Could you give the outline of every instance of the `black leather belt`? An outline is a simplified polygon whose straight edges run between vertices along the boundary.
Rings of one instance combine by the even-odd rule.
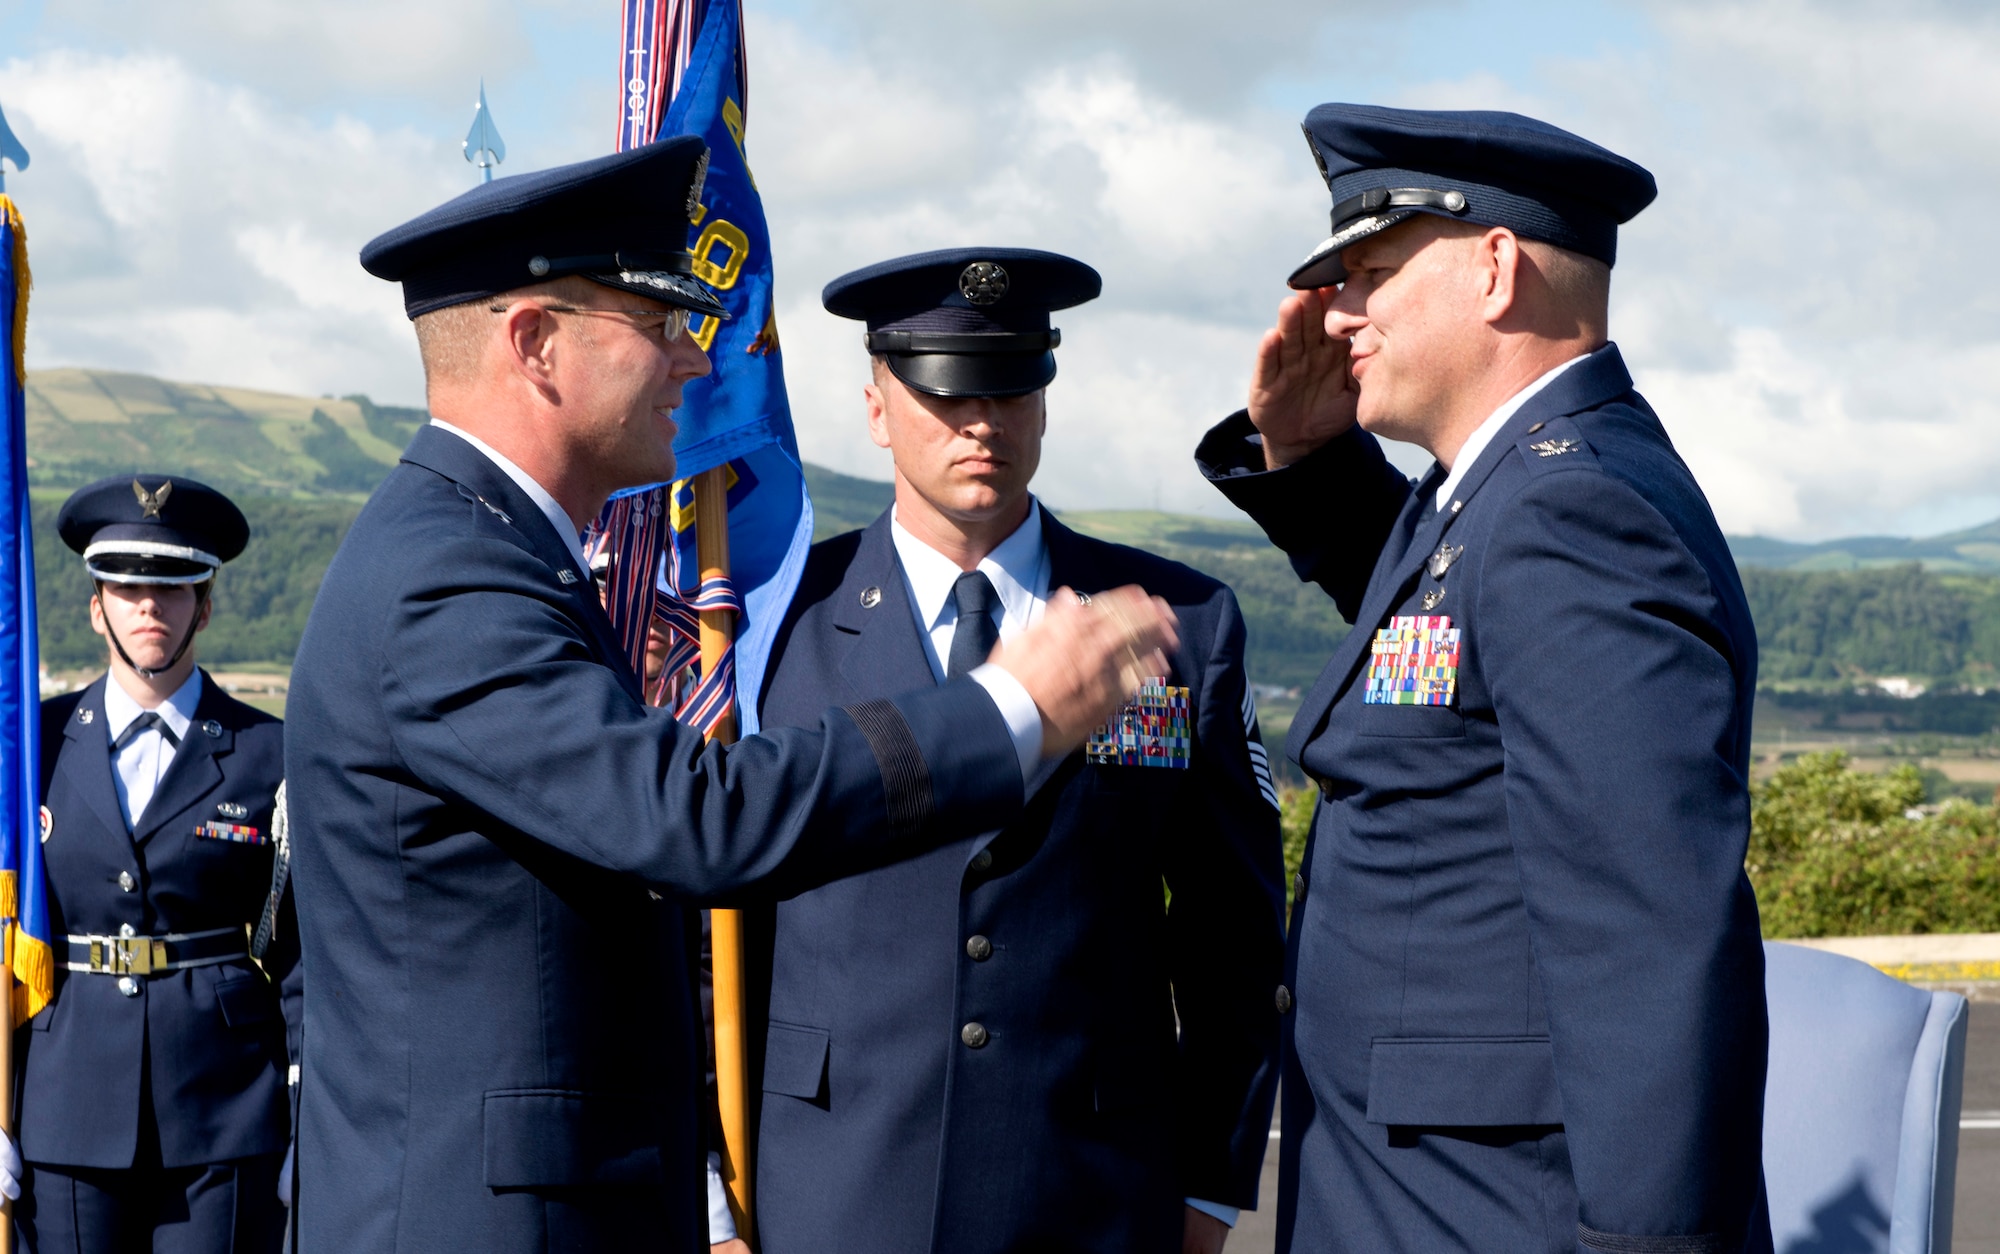
[[[248,958],[247,928],[239,926],[189,933],[170,933],[159,937],[135,936],[67,935],[68,961],[63,965],[69,971],[120,976],[159,976],[175,971]]]

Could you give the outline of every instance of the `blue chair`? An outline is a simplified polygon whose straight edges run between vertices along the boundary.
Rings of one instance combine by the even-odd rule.
[[[1780,1254],[1946,1254],[1950,1248],[1967,1020],[1966,1001],[1956,994],[1918,990],[1851,958],[1799,946],[1766,942],[1770,1043],[1764,1130],[1764,1167],[1775,1246]]]

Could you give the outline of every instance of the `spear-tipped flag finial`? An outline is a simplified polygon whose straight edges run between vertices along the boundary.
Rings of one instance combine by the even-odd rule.
[[[0,192],[4,192],[5,163],[11,159],[17,171],[25,170],[31,161],[25,148],[6,122],[4,112],[0,112]]]
[[[463,143],[464,158],[482,171],[482,182],[491,182],[493,169],[505,160],[506,146],[495,125],[485,96],[482,78],[474,119]]]

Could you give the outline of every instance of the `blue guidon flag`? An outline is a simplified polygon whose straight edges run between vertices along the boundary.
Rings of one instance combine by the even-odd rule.
[[[9,197],[0,193],[0,466],[4,466],[6,503],[0,511],[0,929],[4,929],[4,958],[15,982],[8,1028],[37,1014],[53,997],[53,961],[41,845],[48,834],[47,812],[39,806],[39,696],[35,590],[29,508],[23,378],[24,344],[29,284],[25,235],[20,215]]]
[[[686,385],[677,419],[677,482],[620,494],[585,539],[596,559],[609,558],[607,606],[637,672],[645,675],[648,629],[665,645],[665,662],[648,696],[705,732],[735,709],[742,732],[755,732],[757,701],[775,634],[801,576],[814,525],[785,388],[773,299],[773,268],[765,216],[745,152],[746,68],[740,0],[625,0],[619,150],[667,135],[696,134],[709,143],[710,162],[691,230],[696,276],[713,288],[730,314],[727,320],[698,316],[689,332],[711,357],[713,373]],[[693,533],[692,478],[715,467],[727,467],[730,577],[699,584]],[[681,677],[698,655],[695,617],[701,609],[738,609],[734,655],[711,674]]]

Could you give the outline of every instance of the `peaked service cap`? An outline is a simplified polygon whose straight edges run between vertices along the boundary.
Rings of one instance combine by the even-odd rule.
[[[220,565],[239,556],[249,542],[249,526],[239,508],[226,495],[198,481],[178,476],[144,473],[106,478],[74,492],[57,515],[58,533],[71,550],[83,555],[90,576],[105,583],[197,584],[212,577]]]
[[[1307,115],[1302,128],[1333,198],[1331,233],[1289,277],[1290,286],[1302,289],[1328,286],[1346,279],[1341,250],[1421,212],[1484,226],[1502,226],[1520,235],[1614,264],[1617,228],[1650,204],[1658,192],[1654,177],[1641,166],[1560,128],[1511,112],[1410,110],[1337,103],[1317,106]]]
[[[695,277],[687,237],[706,176],[709,150],[697,136],[676,136],[621,153],[531,173],[494,179],[376,237],[361,249],[360,264],[375,277],[402,283],[408,317],[487,298],[569,274],[716,318],[727,316],[712,291]]]
[[[1053,350],[1061,343],[1060,331],[1050,326],[1049,313],[1096,299],[1102,288],[1101,276],[1087,264],[1059,254],[1034,249],[985,247],[941,250],[895,258],[840,276],[825,287],[821,297],[828,312],[865,322],[867,351],[884,356],[892,373],[913,390],[943,397],[1007,397],[1025,395],[1047,386],[1057,373]]]

